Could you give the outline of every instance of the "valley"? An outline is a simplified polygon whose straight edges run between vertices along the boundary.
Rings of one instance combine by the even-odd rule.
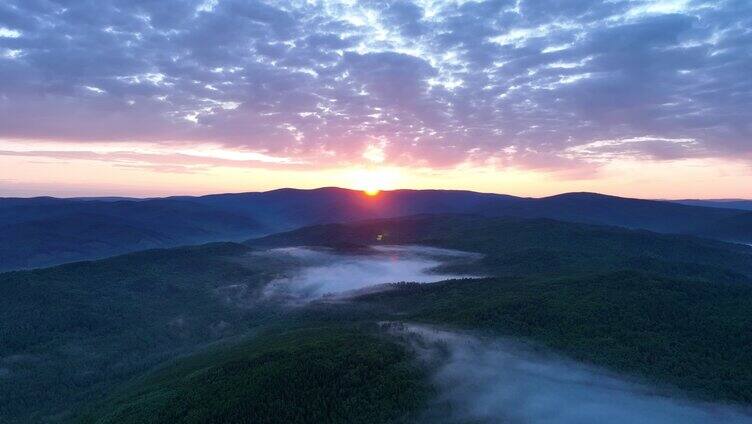
[[[509,352],[476,355],[431,337],[416,344],[411,334],[394,334],[383,321],[430,326],[456,334],[475,334],[495,347],[497,339],[534,347],[535,359],[511,360],[515,367],[546,367],[549,356],[568,366],[537,377],[513,373],[516,389],[498,395],[534,405],[543,398],[526,397],[525,385],[595,399],[588,420],[608,414],[629,423],[629,405],[639,405],[645,421],[675,418],[698,423],[718,416],[729,422],[750,422],[746,407],[752,400],[748,328],[752,328],[752,250],[744,246],[690,237],[554,221],[446,215],[420,216],[315,226],[238,243],[215,243],[192,247],[152,250],[91,262],[0,274],[3,336],[0,391],[7,400],[0,413],[7,422],[175,422],[175,403],[197,414],[180,422],[228,421],[235,414],[248,414],[247,395],[232,378],[212,379],[214,387],[181,375],[200,369],[225,375],[224,367],[262,354],[268,342],[275,352],[301,352],[321,346],[317,359],[305,365],[247,363],[255,381],[293,381],[311,373],[330,373],[333,382],[343,376],[326,364],[345,349],[337,342],[327,347],[318,343],[345,332],[367,341],[356,349],[395,350],[395,378],[368,369],[387,365],[353,354],[362,379],[352,389],[353,396],[378,397],[407,383],[416,397],[377,405],[362,416],[347,415],[339,405],[352,401],[332,395],[326,402],[302,398],[298,418],[276,415],[267,422],[307,422],[322,413],[341,414],[331,422],[367,422],[377,415],[390,422],[424,420],[440,404],[451,422],[513,420],[512,412],[469,401],[446,400],[448,387],[435,380],[437,374],[453,372],[425,355],[471,356],[483,370],[489,357],[509,357]],[[485,385],[513,378],[502,367]],[[378,395],[363,385],[371,378],[379,378]],[[217,394],[225,391],[236,401],[230,409]],[[298,396],[298,389],[291,387],[273,396]],[[545,413],[533,407],[514,413],[532,414]],[[465,390],[459,381],[450,388]],[[577,375],[574,383],[563,376]],[[552,379],[558,371],[564,380]]]
[[[0,424],[752,424],[752,0],[0,0]]]

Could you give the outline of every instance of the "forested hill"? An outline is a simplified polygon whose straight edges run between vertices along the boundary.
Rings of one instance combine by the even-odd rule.
[[[231,348],[215,349],[179,361],[161,369],[125,388],[100,405],[89,410],[76,423],[81,424],[272,423],[297,424],[320,423],[342,424],[415,423],[433,393],[425,372],[401,345],[370,330],[347,326],[321,327],[267,332]]]
[[[97,398],[112,385],[145,370],[170,357],[222,338],[244,333],[247,329],[244,323],[251,309],[239,306],[253,298],[253,291],[267,282],[278,272],[280,265],[271,260],[245,260],[250,248],[232,243],[217,243],[199,246],[144,251],[91,262],[80,262],[42,269],[0,273],[0,423],[36,423],[62,420],[70,409],[82,402]]]
[[[0,273],[0,398],[0,421],[14,423],[63,422],[77,415],[85,403],[95,422],[143,422],[144,412],[156,422],[200,422],[251,410],[258,412],[283,398],[300,410],[291,421],[328,411],[343,422],[368,422],[373,416],[395,418],[418,412],[425,398],[394,399],[375,404],[377,393],[408,391],[430,395],[426,382],[398,346],[358,331],[351,336],[347,327],[387,320],[416,320],[528,338],[578,359],[680,388],[708,399],[752,403],[748,380],[752,364],[748,353],[752,296],[752,247],[692,237],[542,219],[494,218],[466,215],[422,215],[409,217],[313,226],[247,242],[251,245],[223,243],[139,252],[92,262],[81,262],[43,269]],[[368,256],[370,244],[419,244],[482,253],[448,260],[439,267],[441,274],[479,275],[488,278],[418,285],[398,284],[392,289],[350,302],[323,301],[292,307],[282,298],[267,297],[269,285],[299,275],[303,262],[278,251],[259,252],[259,248],[296,245],[330,246],[341,250],[317,264],[328,270],[332,260],[350,261]],[[292,338],[262,340],[197,359],[188,358],[162,373],[148,370],[180,355],[195,353],[213,342],[233,344],[238,337],[252,336],[268,326],[284,331],[300,324],[321,329]],[[308,409],[312,387],[298,384],[312,376],[324,382],[323,391],[334,392],[341,381],[353,389],[330,400],[318,399]],[[342,366],[341,333],[362,341],[346,347],[352,361]],[[349,416],[349,403],[375,406]],[[174,416],[195,409],[197,418]],[[275,415],[268,409],[262,414],[273,423]],[[346,285],[349,275],[332,274]],[[132,377],[132,386],[115,388]],[[305,364],[294,359],[311,355]],[[369,383],[382,387],[375,393]],[[243,384],[256,377],[258,384]]]
[[[315,226],[249,241],[251,246],[319,245],[345,249],[357,246],[385,244],[419,244],[483,253],[483,258],[469,266],[460,264],[456,271],[486,275],[484,279],[460,279],[431,284],[394,283],[391,289],[363,295],[357,305],[369,311],[380,308],[393,319],[419,321],[485,331],[533,340],[578,359],[683,390],[697,397],[745,403],[752,402],[751,374],[752,358],[748,352],[752,323],[752,247],[687,236],[659,234],[648,231],[570,223],[544,219],[489,218],[465,215],[421,215],[411,217]],[[322,317],[322,310],[308,316]],[[342,319],[342,313],[332,315],[335,320]]]
[[[188,196],[154,199],[96,198],[92,199],[20,198],[0,198],[0,271],[53,265],[78,260],[95,259],[148,248],[165,247],[214,241],[231,241],[318,224],[349,222],[367,219],[390,218],[427,213],[471,214],[490,217],[545,218],[563,221],[649,230],[663,233],[700,235],[704,237],[752,244],[752,220],[747,210],[696,206],[660,201],[633,199],[590,193],[569,193],[543,198],[526,198],[497,194],[444,190],[405,190],[385,191],[370,197],[361,192],[337,188],[323,188],[310,190],[283,189],[259,193],[222,194],[194,197]]]
[[[660,234],[647,231],[562,222],[545,219],[490,218],[465,215],[419,215],[410,217],[313,226],[248,241],[251,246],[317,245],[334,247],[351,245],[394,244],[421,244],[481,253],[485,255],[480,265],[493,274],[539,274],[564,275],[621,268],[640,268],[665,274],[735,280],[752,278],[752,247],[688,236]]]
[[[0,271],[41,267],[81,260],[96,259],[139,250],[215,241],[240,240],[253,235],[266,233],[256,221],[249,217],[218,210],[199,204],[174,200],[159,199],[139,201],[135,200],[102,201],[94,200],[73,200],[46,198],[30,199],[0,199]]]
[[[686,205],[672,202],[626,198],[595,193],[569,193],[539,198],[520,197],[498,194],[448,190],[404,190],[384,191],[373,197],[365,196],[362,192],[337,188],[323,188],[311,190],[283,189],[260,193],[221,194],[198,197],[181,197],[180,200],[196,202],[233,213],[244,213],[277,230],[284,230],[313,224],[341,222],[364,219],[398,217],[426,213],[463,213],[487,216],[504,216],[526,218],[547,218],[565,221],[636,228],[669,233],[691,233],[702,232],[710,236],[717,221],[742,214],[743,210]]]

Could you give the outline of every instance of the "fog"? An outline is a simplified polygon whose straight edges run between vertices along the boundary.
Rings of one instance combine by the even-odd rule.
[[[414,324],[388,324],[389,330],[410,344],[430,371],[432,380],[438,391],[436,399],[423,418],[426,423],[544,423],[550,424],[605,423],[752,423],[752,411],[731,406],[692,401],[674,391],[652,387],[606,371],[557,356],[545,350],[509,339],[497,338],[491,339]],[[310,248],[294,248],[272,249],[262,253],[282,257],[294,264],[295,271],[274,280],[266,286],[264,296],[304,303],[323,297],[345,298],[357,291],[385,289],[384,284],[402,281],[426,283],[467,276],[439,272],[444,265],[477,260],[479,255],[456,251],[416,246],[381,246],[342,252],[330,249]]]
[[[329,249],[300,247],[272,249],[262,253],[277,256],[286,256],[298,264],[297,271],[273,281],[266,286],[265,296],[281,296],[304,301],[316,299],[325,296],[343,296],[368,289],[378,289],[385,284],[404,281],[423,283],[434,282],[454,278],[468,277],[465,275],[457,275],[438,272],[437,267],[443,264],[477,259],[478,255],[459,251],[419,246],[378,246],[344,253]]]
[[[723,405],[694,402],[626,380],[605,371],[561,358],[513,341],[497,339],[491,341],[467,335],[438,330],[427,326],[391,324],[389,329],[406,338],[433,370],[433,381],[439,390],[439,398],[426,417],[425,422],[548,423],[552,424],[587,423],[752,423],[750,411]]]

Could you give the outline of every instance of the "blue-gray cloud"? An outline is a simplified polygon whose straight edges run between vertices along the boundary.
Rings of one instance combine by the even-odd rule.
[[[0,138],[88,141],[209,142],[334,165],[357,162],[368,145],[382,149],[388,163],[447,167],[467,160],[533,168],[575,168],[627,156],[650,159],[701,157],[752,157],[752,3],[745,1],[641,0],[572,2],[549,0],[489,1],[303,1],[267,2],[232,0],[158,1],[136,0],[11,0],[0,3]]]

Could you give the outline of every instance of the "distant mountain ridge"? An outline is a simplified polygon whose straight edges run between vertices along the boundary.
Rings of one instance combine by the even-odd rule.
[[[509,195],[446,190],[404,190],[384,191],[373,199],[357,191],[336,188],[323,188],[311,190],[284,189],[261,193],[222,194],[179,199],[201,203],[230,212],[242,214],[248,213],[271,230],[284,231],[308,225],[405,216],[428,213],[453,213],[526,218],[548,218],[562,221],[643,229],[665,233],[691,234],[731,241],[752,241],[752,236],[728,237],[726,220],[745,214],[744,210],[686,205],[665,201],[635,199],[584,192],[568,193],[542,198],[517,197]]]
[[[27,268],[102,257],[153,247],[166,247],[212,241],[241,240],[312,225],[427,214],[467,214],[491,217],[544,218],[570,222],[641,229],[664,233],[689,234],[735,242],[752,243],[752,213],[740,209],[686,205],[675,202],[625,198],[594,193],[568,193],[542,198],[534,198],[456,190],[404,190],[384,191],[372,197],[356,190],[329,187],[309,190],[281,189],[264,192],[235,193],[146,199],[84,198],[62,199],[49,197],[27,198],[0,198],[0,270]]]
[[[167,247],[223,240],[240,240],[254,234],[265,234],[259,224],[251,218],[213,209],[196,203],[165,199],[134,201],[114,201],[78,200],[47,198],[26,199],[0,199],[0,271],[48,266],[75,261],[96,259],[134,251],[158,247]]]
[[[685,205],[664,201],[635,199],[585,192],[567,193],[541,198],[518,197],[509,195],[449,190],[404,190],[384,191],[374,198],[364,196],[361,192],[338,188],[321,188],[310,190],[283,189],[259,193],[220,194],[196,197],[180,197],[176,199],[201,203],[219,209],[236,213],[252,213],[256,219],[278,230],[286,230],[312,224],[343,222],[360,219],[398,217],[426,213],[462,213],[489,216],[509,216],[525,218],[548,218],[566,221],[647,229],[652,231],[674,233],[693,233],[701,229],[705,232],[715,221],[736,216],[745,211]]]
[[[686,205],[721,208],[726,208],[752,211],[752,200],[740,199],[710,199],[706,200],[692,199],[685,199],[681,200],[673,200],[672,202]]]

